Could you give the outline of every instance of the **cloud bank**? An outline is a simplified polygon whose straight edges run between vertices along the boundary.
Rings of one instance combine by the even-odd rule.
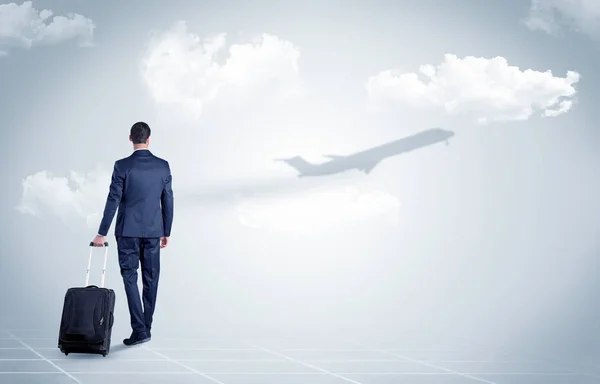
[[[158,104],[178,107],[180,112],[196,118],[202,113],[206,105],[214,101],[229,89],[236,91],[227,93],[228,98],[241,95],[256,96],[275,95],[281,97],[286,97],[299,92],[299,69],[298,62],[300,55],[299,49],[292,43],[273,35],[263,34],[255,38],[252,42],[230,45],[225,55],[226,37],[224,33],[209,37],[201,37],[189,32],[186,22],[180,21],[167,30],[154,35],[148,44],[141,61],[141,76],[153,100]],[[227,56],[221,65],[222,56]]]
[[[375,105],[405,105],[416,108],[444,112],[451,115],[461,115],[470,117],[481,123],[520,121],[526,120],[539,111],[543,117],[553,117],[566,113],[572,108],[576,91],[575,86],[581,76],[575,71],[568,71],[565,77],[555,77],[550,70],[542,72],[531,69],[522,70],[515,66],[510,66],[504,57],[485,58],[469,56],[461,58],[451,54],[445,54],[443,62],[437,65],[426,64],[421,66],[418,72],[403,72],[397,69],[384,70],[369,78],[366,84],[366,89],[371,102]]]
[[[92,229],[99,225],[112,173],[106,168],[99,166],[94,170],[86,173],[71,171],[69,177],[57,176],[45,170],[36,173],[28,176],[22,181],[23,193],[19,204],[15,209],[24,214],[38,217],[51,216],[57,217],[65,224],[79,228],[83,223]]]
[[[248,227],[286,233],[322,233],[326,230],[369,219],[380,218],[387,218],[387,223],[395,224],[399,213],[400,203],[398,198],[380,190],[370,189],[360,189],[356,187],[344,187],[342,188],[328,188],[306,192],[299,195],[258,199],[254,198],[241,200],[236,207],[238,221],[243,225]]]
[[[39,11],[34,8],[31,1],[27,1],[19,5],[15,3],[0,4],[0,57],[8,55],[9,49],[14,48],[29,49],[36,46],[57,44],[69,40],[78,40],[79,46],[92,46],[93,34],[95,26],[92,20],[79,14],[71,13],[64,16],[59,15],[54,16],[51,10],[46,9]]]

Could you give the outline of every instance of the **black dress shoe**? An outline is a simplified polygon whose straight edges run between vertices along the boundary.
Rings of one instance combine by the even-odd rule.
[[[150,339],[149,335],[145,332],[138,332],[140,333],[133,332],[135,333],[132,333],[131,337],[123,340],[123,344],[127,346],[131,346],[143,343],[150,341]]]

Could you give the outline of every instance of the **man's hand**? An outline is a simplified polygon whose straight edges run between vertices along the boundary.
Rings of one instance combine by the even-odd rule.
[[[168,245],[169,237],[161,237],[160,240],[160,248],[164,248]]]
[[[103,247],[105,242],[105,237],[100,235],[98,235],[93,239],[92,243],[93,242],[94,247]]]

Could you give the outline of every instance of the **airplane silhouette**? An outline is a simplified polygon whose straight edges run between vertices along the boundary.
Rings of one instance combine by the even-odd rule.
[[[324,155],[332,160],[317,164],[313,164],[298,156],[285,159],[276,159],[276,161],[283,161],[300,172],[298,177],[317,176],[322,176],[335,174],[354,169],[361,171],[368,175],[383,159],[443,141],[448,145],[448,139],[454,136],[454,132],[449,131],[438,128],[432,128],[404,138],[359,152],[347,156],[333,155]]]

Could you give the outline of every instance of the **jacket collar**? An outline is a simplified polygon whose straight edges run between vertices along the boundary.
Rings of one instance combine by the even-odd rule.
[[[133,151],[132,156],[148,156],[153,154],[148,150],[149,149],[144,148],[142,149],[137,149]]]

